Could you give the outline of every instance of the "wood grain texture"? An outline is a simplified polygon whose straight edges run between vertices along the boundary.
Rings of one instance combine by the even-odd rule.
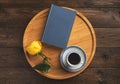
[[[120,69],[118,68],[119,69],[113,68],[107,68],[109,69],[103,68],[89,68],[86,70],[81,74],[80,75],[70,79],[60,81],[58,80],[53,80],[46,78],[42,77],[44,76],[39,75],[34,71],[30,68],[4,68],[0,69],[0,84],[22,84],[20,83],[25,84],[39,84],[37,83],[44,84],[48,84],[49,81],[49,84],[67,84],[65,83],[72,84],[79,84],[77,83],[84,84],[90,84],[88,83],[95,84],[119,84],[120,80],[119,81],[120,75],[119,75],[120,73]]]
[[[49,4],[54,4],[62,6],[73,7],[71,8],[86,7],[107,7],[105,8],[112,7],[120,7],[120,1],[118,0],[104,0],[106,1],[100,0],[99,1],[93,0],[89,0],[91,1],[85,0],[79,0],[75,1],[71,0],[33,0],[35,1],[26,0],[22,1],[24,0],[0,0],[1,6],[4,7],[8,7],[6,8],[11,7],[25,7],[23,8],[27,7],[32,8],[48,7],[51,5]]]
[[[119,50],[120,52],[120,47],[109,47],[111,48],[107,47],[98,47],[97,49],[94,57],[93,60],[90,65],[89,68],[120,68],[119,64],[120,65],[119,59],[120,61],[120,54]],[[25,57],[22,47],[21,48],[19,47],[14,48],[12,47],[10,48],[0,48],[0,51],[3,53],[0,53],[0,66],[1,70],[3,68],[30,68],[30,67],[26,59],[25,58]]]
[[[97,43],[98,47],[116,47],[120,47],[120,28],[114,28],[116,29],[112,28],[107,29],[105,28],[101,28],[103,29],[98,28],[94,30],[96,31]],[[99,46],[99,45],[100,45],[101,46]]]
[[[25,28],[25,27],[22,26],[24,25],[18,26],[19,27],[12,25],[14,26],[1,27],[0,30],[1,34],[0,32],[0,46],[3,47],[22,47],[22,41]],[[120,47],[120,38],[119,38],[120,36],[119,31],[120,33],[120,28],[94,28],[95,30],[96,35],[97,39],[97,47]],[[16,33],[15,33],[16,31],[20,31]],[[7,40],[5,39],[9,39],[9,41]]]
[[[74,2],[71,0],[58,0],[57,4],[63,6],[61,5],[65,5],[69,7],[69,6],[72,7],[77,7],[75,8],[82,7],[90,7],[88,8],[93,7],[105,7],[103,8],[108,7],[120,7],[120,1],[118,0],[105,0],[107,1],[99,0],[100,1],[92,0],[87,1],[89,0],[78,0]],[[72,4],[71,5],[71,3],[72,3]]]
[[[97,27],[101,28],[99,27],[106,28],[120,28],[120,11],[118,7],[118,9],[116,8],[106,8],[108,9],[102,8],[74,8],[85,15],[90,21],[93,26],[93,27],[97,28],[95,27],[99,28]],[[39,12],[43,10],[45,8],[36,8],[38,9],[30,8],[0,8],[0,19],[1,17],[0,23],[0,27],[4,27],[8,26],[8,27],[12,25],[13,26],[22,26],[22,24],[24,28],[35,14],[36,15]]]
[[[0,51],[3,53],[0,53],[0,68],[6,68],[6,67],[10,68],[14,67],[15,68],[24,68],[29,66],[26,60],[25,59],[24,55],[23,50],[22,48],[0,48]]]
[[[120,61],[120,47],[109,47],[111,48],[107,47],[98,47],[96,50],[95,56],[90,66],[89,67],[93,68],[91,67],[96,68],[120,68],[119,64],[120,65],[119,59]]]
[[[119,32],[120,24],[120,0],[69,0],[0,0],[0,52],[0,84],[43,84],[54,84],[79,84],[77,83],[84,84],[120,84],[119,76],[120,72],[120,66],[119,68],[120,62],[119,63],[120,57],[120,36]],[[61,81],[56,80],[52,80],[45,78],[42,76],[38,74],[31,68],[27,62],[24,57],[24,54],[22,48],[22,39],[24,31],[26,27],[26,26],[30,20],[35,14],[44,9],[49,7],[51,3],[58,5],[64,6],[71,7],[83,13],[90,21],[95,29],[95,30],[97,37],[97,50],[94,58],[92,62],[89,67],[83,73],[76,77],[69,79]]]

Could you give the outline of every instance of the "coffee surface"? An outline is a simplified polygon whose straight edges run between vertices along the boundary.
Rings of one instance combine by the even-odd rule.
[[[68,58],[68,60],[70,63],[74,65],[78,64],[81,60],[81,59],[77,53],[71,53]]]

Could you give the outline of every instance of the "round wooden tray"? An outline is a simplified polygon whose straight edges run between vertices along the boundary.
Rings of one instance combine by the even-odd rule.
[[[40,74],[46,77],[53,79],[65,79],[73,77],[79,74],[84,70],[85,70],[90,63],[94,56],[94,55],[96,48],[96,39],[95,35],[94,30],[89,21],[79,12],[73,9],[69,8],[66,9],[68,9],[76,11],[77,14],[76,15],[72,30],[70,36],[67,46],[74,46],[72,45],[78,46],[84,50],[85,52],[87,57],[85,67],[84,65],[83,69],[77,72],[68,72],[63,69],[60,64],[59,57],[61,53],[62,49],[52,46],[45,44],[43,44],[43,48],[42,50],[44,54],[50,58],[52,59],[50,61],[53,65],[50,71],[51,72],[46,73],[40,72],[42,71],[34,70],[36,71]],[[23,46],[26,58],[29,63],[32,67],[41,62],[41,57],[35,56],[31,56],[27,54],[25,49],[32,41],[36,40],[40,40],[42,36],[46,22],[49,10],[50,9],[45,9],[37,14],[30,22],[27,27],[24,34],[23,41]]]

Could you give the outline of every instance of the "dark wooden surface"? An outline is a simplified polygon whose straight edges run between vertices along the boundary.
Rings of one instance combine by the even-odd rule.
[[[0,0],[0,84],[120,84],[120,0]],[[75,9],[81,12],[89,19],[93,26],[95,30],[97,39],[97,48],[94,59],[93,60],[89,67],[81,74],[73,78],[72,78],[65,80],[54,80],[46,78],[40,75],[31,68],[27,62],[22,48],[22,44],[23,34],[26,27],[29,22],[33,16],[37,14],[40,11],[44,9],[49,7],[52,3],[57,5],[70,7]]]

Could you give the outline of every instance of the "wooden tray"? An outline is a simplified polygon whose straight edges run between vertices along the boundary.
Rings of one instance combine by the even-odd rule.
[[[81,47],[85,52],[87,56],[87,60],[86,64],[83,68],[83,69],[77,72],[71,73],[64,70],[61,66],[59,61],[59,57],[61,53],[62,49],[52,46],[44,44],[43,45],[43,49],[42,49],[44,54],[48,56],[48,57],[52,59],[50,61],[53,65],[50,72],[48,73],[44,73],[37,70],[34,71],[36,71],[40,74],[46,77],[53,79],[66,79],[72,77],[73,77],[79,74],[84,70],[85,70],[90,63],[94,56],[94,55],[96,48],[96,39],[95,35],[94,30],[89,21],[79,12],[73,9],[69,8],[66,8],[72,10],[73,10],[77,12],[73,26],[67,46],[75,45]],[[34,56],[34,57],[27,54],[25,49],[32,41],[36,40],[40,40],[42,36],[46,22],[49,10],[50,9],[45,9],[37,14],[30,22],[27,27],[24,34],[23,41],[23,46],[26,58],[29,63],[32,67],[41,62],[41,57]]]

